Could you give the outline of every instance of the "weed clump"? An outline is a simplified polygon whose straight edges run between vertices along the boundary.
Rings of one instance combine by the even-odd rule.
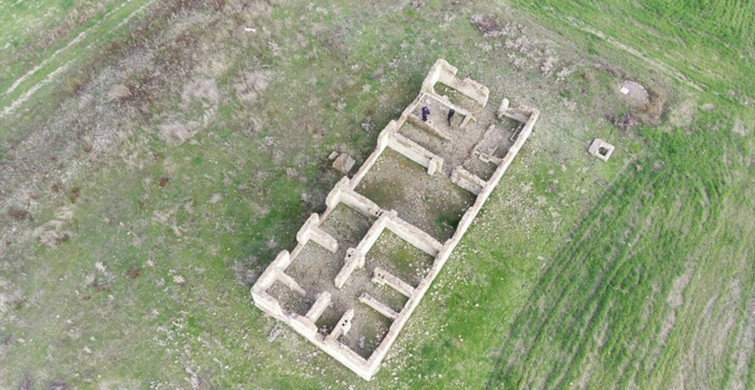
[[[129,268],[126,274],[126,275],[128,278],[129,279],[134,279],[140,275],[140,271],[138,267],[134,266],[133,266]]]
[[[479,15],[474,15],[471,17],[471,21],[485,37],[494,36],[498,36],[501,30],[497,22],[489,18]]]
[[[610,114],[606,116],[606,119],[618,129],[623,132],[626,132],[636,125],[642,123],[639,117],[631,109],[623,114],[618,115],[616,114]]]
[[[610,114],[606,116],[606,119],[622,132],[626,132],[638,124],[659,125],[665,104],[665,99],[656,89],[648,88],[648,102],[636,108],[628,110],[622,114]]]
[[[660,122],[660,118],[663,112],[665,102],[665,98],[656,90],[652,88],[648,88],[648,102],[640,107],[639,106],[639,111],[642,115],[643,122],[656,125]]]
[[[68,197],[71,203],[76,203],[81,193],[81,188],[78,186],[74,186],[69,192]]]
[[[23,209],[15,208],[11,208],[7,213],[9,217],[15,221],[19,221],[30,220],[32,219],[31,213],[28,211]]]

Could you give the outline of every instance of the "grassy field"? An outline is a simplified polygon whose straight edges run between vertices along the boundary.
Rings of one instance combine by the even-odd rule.
[[[743,177],[743,172],[726,166],[722,161],[723,150],[737,149],[737,140],[721,134],[697,145],[688,135],[646,134],[649,140],[663,146],[637,163],[637,168],[622,177],[574,231],[572,241],[557,253],[559,261],[545,271],[504,340],[500,358],[488,384],[492,387],[585,387],[588,383],[596,388],[615,387],[662,388],[672,384],[680,387],[737,388],[752,386],[751,349],[753,306],[752,288],[754,243],[752,214],[755,204],[747,194],[754,182]]]
[[[640,66],[655,68],[719,97],[736,102],[751,101],[754,84],[751,78],[745,76],[755,68],[755,36],[754,21],[751,11],[754,5],[751,1],[733,3],[723,0],[704,2],[664,1],[648,1],[640,3],[620,2],[604,2],[587,0],[571,1],[560,1],[556,0],[533,3],[514,1],[517,5],[527,9],[535,19],[548,20],[547,25],[570,36],[574,36],[572,32],[576,29],[588,33],[575,39],[583,42],[592,53],[602,55],[614,50],[618,50],[642,54],[646,59]]]
[[[0,388],[555,388],[755,388],[755,284],[753,95],[753,16],[750,2],[684,3],[566,2],[355,4],[340,1],[322,7],[309,2],[173,1],[158,2],[6,1],[0,3],[0,93],[0,381]],[[405,328],[374,381],[366,383],[285,327],[275,342],[265,340],[275,324],[251,304],[249,286],[279,250],[293,248],[295,233],[308,214],[323,210],[326,192],[340,178],[326,159],[332,150],[346,151],[361,162],[373,147],[378,131],[414,98],[427,69],[441,56],[490,88],[493,105],[506,95],[515,104],[536,105],[543,114],[531,138]],[[663,111],[628,131],[617,130],[608,120],[633,110],[615,90],[623,79],[637,80],[664,97]],[[618,146],[607,164],[585,152],[595,136]],[[556,65],[543,69],[550,56]]]

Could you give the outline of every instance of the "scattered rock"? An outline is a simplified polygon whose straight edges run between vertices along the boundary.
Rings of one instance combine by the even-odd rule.
[[[336,110],[340,112],[342,112],[344,111],[346,107],[346,102],[342,99],[340,97],[336,103]]]
[[[185,278],[183,276],[179,275],[175,275],[174,277],[173,275],[173,282],[179,285],[184,285],[186,282]]]
[[[340,152],[334,151],[328,156],[328,159],[332,161],[333,160],[337,158]]]
[[[542,64],[540,68],[541,73],[545,76],[547,76],[551,74],[556,64],[556,58],[552,56],[548,56],[542,63]]]
[[[209,203],[214,204],[218,203],[222,198],[222,196],[218,193],[216,193],[212,195],[209,201]]]
[[[190,377],[186,380],[190,383],[192,390],[199,390],[203,388],[203,383],[204,383],[200,377],[195,373],[191,372],[187,367],[187,372],[190,373]]]
[[[31,220],[31,213],[28,211],[23,209],[17,208],[12,208],[8,210],[8,216],[12,219],[16,221]]]
[[[558,81],[562,81],[566,80],[568,76],[572,74],[574,72],[574,68],[564,66],[556,75],[556,80]]]
[[[345,153],[341,153],[335,160],[332,165],[335,169],[345,174],[348,174],[355,164],[355,160],[352,157]]]
[[[274,342],[280,334],[282,330],[280,326],[280,322],[276,322],[272,329],[271,330],[267,338],[268,343],[269,342]]]
[[[122,84],[116,84],[109,90],[107,96],[109,102],[122,100],[131,96],[131,92],[130,92],[129,88]]]
[[[732,131],[736,134],[743,136],[747,136],[747,131],[744,123],[741,119],[737,119],[732,129]]]

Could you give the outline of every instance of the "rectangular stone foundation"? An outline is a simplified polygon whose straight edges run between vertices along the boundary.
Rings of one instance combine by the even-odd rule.
[[[496,113],[485,111],[490,92],[486,87],[470,79],[459,80],[456,76],[457,69],[440,58],[431,69],[422,86],[419,96],[411,103],[397,120],[391,121],[379,135],[377,147],[351,179],[344,177],[333,189],[326,199],[327,209],[320,215],[312,214],[297,234],[298,245],[290,252],[282,251],[263,273],[251,289],[254,304],[266,313],[283,322],[331,356],[366,380],[373,377],[394,341],[425,293],[531,133],[539,114],[537,109],[525,107],[509,108],[505,98]],[[410,223],[399,212],[379,206],[386,200],[372,199],[356,190],[383,155],[387,148],[396,152],[424,168],[422,175],[445,175],[448,180],[474,196],[474,203],[464,211],[451,237],[441,242],[432,233]],[[412,271],[403,263],[412,259],[395,258],[394,269],[414,272],[414,285],[372,261],[370,256],[386,230],[397,236],[402,244],[416,247],[419,253],[433,258],[431,267],[418,271]],[[322,256],[340,256],[340,268],[335,276],[326,280],[297,280],[287,273],[289,266],[296,261],[306,245],[316,245],[325,249]],[[439,136],[432,141],[449,147],[432,150],[398,132],[405,124],[420,121],[416,114],[423,104],[433,104],[435,123],[445,125],[444,111],[452,108],[465,118],[460,125],[437,130],[428,122],[429,137]],[[347,246],[322,228],[338,204],[345,205],[367,217],[372,224],[358,243]],[[351,348],[343,340],[352,332],[357,332],[360,319],[355,310],[360,304],[370,309],[370,315],[384,316],[391,324],[367,358]],[[478,150],[497,121],[516,120],[524,126],[511,136],[512,142],[483,153]],[[299,313],[287,302],[278,300],[267,291],[277,282],[312,303],[308,310]],[[318,329],[316,322],[334,303],[349,299],[350,308],[341,307],[338,321],[328,330]],[[435,83],[441,83],[475,103],[470,107],[460,107],[447,96],[435,93]],[[399,309],[394,302],[383,301],[366,290],[378,288],[389,288],[406,300]],[[474,164],[492,164],[495,169],[490,177],[482,178],[464,168],[464,164],[475,158]],[[311,260],[306,266],[316,269],[326,263]],[[354,279],[356,273],[369,273],[369,278]],[[506,151],[504,155],[491,155],[498,149]],[[417,198],[405,198],[410,205]]]

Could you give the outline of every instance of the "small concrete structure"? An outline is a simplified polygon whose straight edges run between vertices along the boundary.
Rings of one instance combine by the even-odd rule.
[[[510,108],[508,99],[504,99],[497,110],[485,110],[489,97],[488,88],[468,78],[461,80],[456,77],[457,69],[440,58],[429,72],[416,99],[404,110],[399,119],[390,121],[378,136],[376,147],[351,179],[343,176],[326,197],[326,209],[321,215],[311,214],[297,234],[297,245],[291,252],[281,251],[252,287],[251,294],[255,305],[271,316],[285,323],[318,347],[366,380],[372,378],[403,327],[531,133],[539,115],[538,109],[526,107]],[[406,163],[421,166],[419,176],[409,181],[421,181],[431,177],[474,199],[473,203],[463,204],[463,212],[450,237],[438,238],[438,232],[408,222],[416,216],[380,206],[386,199],[371,198],[363,194],[360,185],[371,172],[371,168],[389,151],[405,159]],[[414,252],[395,252],[386,265],[380,246],[381,237],[390,237],[410,247]],[[423,122],[420,118],[421,108],[430,104],[438,116],[455,110],[454,121]],[[368,221],[363,230],[356,230],[360,225],[356,222],[344,225],[334,215],[345,207],[355,221]],[[368,334],[378,336],[373,345],[367,349],[352,341]],[[427,267],[406,266],[406,262],[418,258],[430,258]],[[515,125],[510,137],[494,124],[504,122]],[[436,84],[442,84],[449,92],[450,97],[436,93]],[[386,193],[403,194],[400,188],[382,188]],[[370,333],[358,333],[371,326],[375,327]],[[389,177],[401,172],[387,172]]]
[[[332,167],[337,170],[345,174],[349,173],[355,164],[355,160],[352,157],[345,153],[342,153],[336,157],[333,162]]]
[[[614,146],[599,138],[596,138],[589,147],[588,152],[594,156],[604,161],[608,161],[615,148]]]

